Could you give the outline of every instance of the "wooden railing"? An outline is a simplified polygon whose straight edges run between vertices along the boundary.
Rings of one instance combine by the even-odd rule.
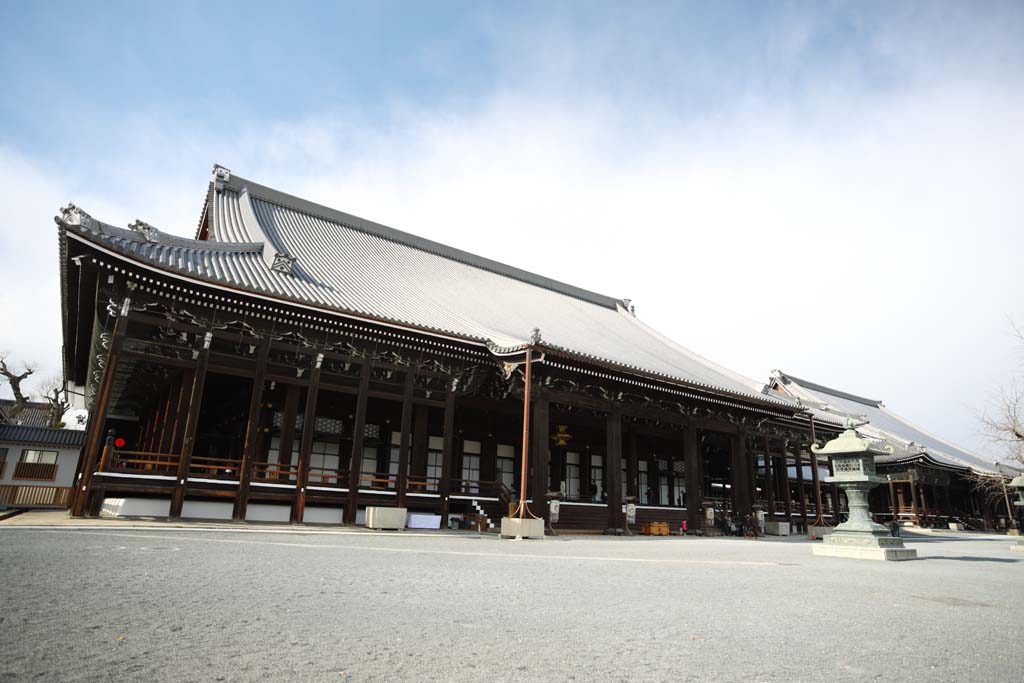
[[[17,485],[0,485],[0,505],[18,507],[22,506],[29,507],[67,507],[71,491],[70,487],[25,486]]]
[[[307,484],[313,486],[336,487],[346,487],[348,483],[349,472],[344,471],[339,472],[337,469],[320,468],[310,468],[307,477]]]
[[[417,493],[427,493],[438,492],[440,489],[441,478],[422,475],[409,475],[407,479],[407,491]]]
[[[100,471],[147,474],[168,475],[176,474],[180,455],[176,454],[153,453],[138,451],[105,450],[104,457],[100,465]]]
[[[19,480],[40,480],[51,481],[55,479],[57,471],[57,463],[43,463],[19,462],[15,464],[12,479]]]
[[[360,490],[393,490],[397,488],[397,475],[392,475],[385,472],[361,472],[358,481]]]
[[[241,460],[205,457],[201,456],[193,456],[190,463],[190,474],[197,474],[203,477],[233,480],[238,480],[241,475],[240,470],[241,464]]]
[[[294,482],[297,476],[298,466],[294,464],[259,462],[254,462],[251,480],[258,482]]]

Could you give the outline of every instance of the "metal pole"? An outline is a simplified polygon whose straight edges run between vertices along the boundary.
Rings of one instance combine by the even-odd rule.
[[[521,462],[521,477],[520,492],[519,516],[520,520],[525,516],[529,450],[530,402],[532,349],[528,347],[526,351],[525,371],[523,426],[522,455]]]

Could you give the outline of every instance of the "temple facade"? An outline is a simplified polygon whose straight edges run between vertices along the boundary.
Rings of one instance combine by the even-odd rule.
[[[710,362],[659,334],[635,317],[627,300],[597,294],[331,209],[246,180],[218,165],[208,188],[194,240],[171,235],[141,221],[116,228],[69,204],[59,214],[65,376],[91,412],[70,507],[75,515],[111,513],[332,524],[360,524],[366,506],[402,507],[440,522],[492,528],[522,495],[538,515],[550,516],[549,500],[559,500],[554,529],[620,531],[626,527],[626,502],[636,505],[635,525],[654,520],[711,533],[724,515],[739,520],[758,513],[799,526],[836,520],[844,503],[823,481],[829,463],[813,461],[809,445],[826,441],[843,429],[842,420]],[[529,430],[524,436],[525,367],[530,352]],[[525,492],[519,478],[525,443],[529,467]]]

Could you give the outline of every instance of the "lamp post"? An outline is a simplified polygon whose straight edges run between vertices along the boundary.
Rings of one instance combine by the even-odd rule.
[[[885,527],[872,521],[869,514],[868,495],[871,489],[886,480],[876,474],[874,457],[889,452],[874,446],[854,430],[852,422],[848,422],[848,428],[838,437],[828,442],[824,447],[812,446],[813,453],[832,457],[834,474],[826,479],[826,483],[834,483],[846,493],[849,508],[848,519],[836,527],[832,534],[828,535],[821,545],[813,547],[813,555],[880,560],[900,560],[917,559],[916,550],[906,548],[900,538],[891,536]]]
[[[1019,475],[1010,481],[1006,486],[1015,489],[1018,496],[1018,500],[1014,502],[1014,506],[1024,510],[1024,475]],[[1010,547],[1011,550],[1024,552],[1024,536],[1018,542]]]

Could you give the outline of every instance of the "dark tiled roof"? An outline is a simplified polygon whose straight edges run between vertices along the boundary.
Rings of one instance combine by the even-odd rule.
[[[0,399],[0,419],[8,424],[35,427],[48,427],[50,422],[49,404],[42,402],[28,402],[21,411],[15,412],[16,401],[8,399]]]
[[[759,384],[694,353],[657,333],[633,316],[626,301],[588,291],[486,259],[273,190],[218,168],[204,214],[203,240],[188,240],[168,235],[142,222],[123,230],[97,220],[71,205],[56,220],[66,234],[162,271],[271,298],[295,302],[422,331],[445,334],[486,346],[498,356],[517,353],[531,343],[531,331],[538,327],[542,336],[541,348],[657,380],[718,392],[775,410],[801,411],[789,402],[761,394]]]
[[[0,442],[63,447],[73,448],[80,447],[84,444],[85,436],[85,431],[81,430],[61,429],[46,427],[39,427],[4,424],[0,426]]]

